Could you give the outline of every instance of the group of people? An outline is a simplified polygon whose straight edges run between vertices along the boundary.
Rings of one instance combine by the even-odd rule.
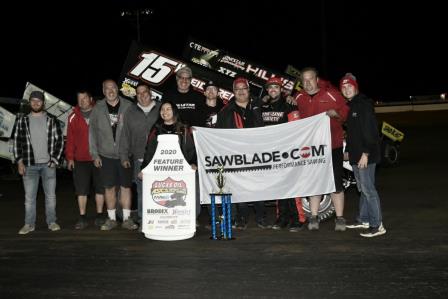
[[[142,179],[141,170],[151,161],[157,146],[157,136],[161,134],[177,134],[183,154],[193,169],[197,169],[197,159],[190,126],[205,126],[213,128],[252,128],[279,124],[325,112],[330,118],[333,167],[336,190],[331,196],[336,212],[335,231],[344,231],[348,228],[366,228],[360,236],[373,237],[386,233],[382,223],[380,201],[375,186],[375,168],[379,160],[379,136],[372,101],[359,92],[356,78],[349,73],[340,80],[341,93],[328,82],[319,78],[316,68],[305,68],[301,74],[303,89],[293,97],[286,97],[282,92],[282,80],[274,76],[266,82],[267,95],[257,100],[251,97],[249,81],[239,76],[233,82],[234,99],[224,106],[218,95],[218,86],[211,80],[204,85],[204,97],[191,89],[192,71],[187,65],[176,72],[176,88],[165,93],[161,101],[152,100],[150,86],[140,83],[136,88],[137,101],[133,103],[118,94],[118,87],[115,81],[106,79],[103,83],[104,99],[95,103],[88,90],[80,90],[77,94],[78,103],[68,118],[67,137],[65,156],[69,170],[73,170],[73,180],[78,202],[80,217],[74,228],[82,229],[88,226],[86,215],[86,205],[92,182],[95,195],[97,216],[94,223],[102,230],[111,230],[118,226],[116,211],[118,193],[122,210],[121,228],[136,230],[142,217]],[[18,119],[14,136],[14,154],[25,188],[25,225],[20,229],[19,234],[26,234],[35,230],[36,210],[36,196],[40,176],[45,194],[47,225],[52,232],[61,229],[56,220],[56,176],[55,167],[61,162],[63,150],[63,138],[62,131],[56,119],[44,111],[44,93],[35,90],[30,96],[31,113]],[[267,223],[264,202],[254,202],[256,223],[258,228],[279,230],[288,228],[290,232],[297,232],[303,228],[306,220],[299,198],[277,200],[276,222],[272,225]],[[360,193],[360,212],[355,222],[347,225],[343,217],[344,205],[344,195],[342,183],[342,165],[345,157],[352,164]],[[234,226],[238,229],[246,229],[249,216],[248,203],[237,203],[233,208]],[[311,216],[308,222],[308,230],[319,230],[318,210],[322,194],[310,197]],[[136,183],[138,210],[137,222],[131,216],[131,186]],[[346,152],[343,152],[344,122],[346,126],[347,141]],[[107,209],[107,217],[103,217],[104,201]],[[197,217],[200,211],[199,198],[197,204]]]

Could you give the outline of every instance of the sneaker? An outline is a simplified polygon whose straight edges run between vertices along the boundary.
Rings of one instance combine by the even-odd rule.
[[[26,224],[19,230],[18,234],[22,235],[29,234],[27,233],[31,232],[35,230],[35,227],[32,225]]]
[[[236,229],[243,230],[247,229],[247,221],[243,216],[236,224]]]
[[[346,226],[345,219],[342,217],[337,217],[335,220],[335,231],[344,231],[346,230]]]
[[[319,230],[319,221],[318,216],[313,216],[311,217],[310,217],[308,225],[308,230]]]
[[[360,229],[360,228],[364,229],[368,229],[369,227],[369,223],[367,222],[362,222],[356,221],[354,222],[346,225],[346,228],[353,229]]]
[[[117,222],[116,220],[112,220],[108,218],[105,222],[100,228],[102,230],[106,231],[111,230],[116,227],[117,227]]]
[[[386,230],[382,224],[380,226],[376,228],[372,227],[370,227],[365,231],[361,233],[360,232],[360,236],[369,238],[378,236],[386,234]]]
[[[105,224],[106,220],[106,218],[102,215],[100,216],[98,216],[96,217],[94,222],[95,226],[100,227]]]
[[[54,223],[50,223],[48,226],[48,229],[51,231],[59,231],[61,228],[57,223],[53,222]]]
[[[289,232],[296,233],[294,232],[298,232],[302,230],[303,230],[304,226],[304,224],[299,222],[298,224],[292,224],[289,229]]]
[[[288,224],[287,222],[280,219],[279,220],[278,218],[272,227],[273,230],[280,230],[285,228],[289,225]]]
[[[121,227],[129,230],[134,230],[138,228],[138,225],[130,218],[126,219],[128,220],[123,221]]]
[[[262,222],[257,222],[257,227],[261,229],[270,229],[272,226],[266,223],[265,220],[260,221]]]
[[[88,223],[86,219],[82,217],[81,217],[75,225],[75,229],[77,230],[81,230],[87,227],[88,225]]]

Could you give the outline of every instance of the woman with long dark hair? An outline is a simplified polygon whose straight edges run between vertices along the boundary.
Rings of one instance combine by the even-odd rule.
[[[179,136],[179,143],[183,154],[188,163],[196,170],[197,158],[190,128],[181,122],[177,107],[174,103],[168,100],[162,102],[160,108],[158,120],[151,130],[148,137],[148,141],[141,169],[145,168],[151,161],[155,153],[157,146],[157,136],[161,134],[175,134]]]

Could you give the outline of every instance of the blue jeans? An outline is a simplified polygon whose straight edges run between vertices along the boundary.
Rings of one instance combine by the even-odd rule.
[[[375,175],[376,163],[371,163],[373,164],[368,164],[367,168],[360,169],[357,165],[352,165],[356,181],[357,181],[357,187],[360,192],[360,202],[359,206],[360,212],[358,221],[363,222],[368,222],[370,227],[379,227],[382,222],[382,216],[380,204],[380,199],[375,186]]]
[[[46,221],[48,225],[52,223],[56,222],[56,196],[55,192],[56,186],[56,169],[48,167],[46,163],[40,163],[27,167],[23,177],[23,181],[25,192],[25,224],[34,226],[36,221],[36,199],[39,183],[39,178],[42,177],[42,184],[45,196]]]

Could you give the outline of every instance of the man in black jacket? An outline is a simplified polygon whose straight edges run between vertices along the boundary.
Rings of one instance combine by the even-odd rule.
[[[364,95],[359,93],[357,80],[352,74],[348,73],[340,80],[340,88],[342,93],[349,103],[350,111],[346,122],[347,130],[347,138],[346,155],[353,168],[354,173],[360,193],[360,209],[359,216],[356,222],[351,225],[347,225],[347,228],[367,228],[360,235],[364,237],[374,237],[385,234],[386,230],[382,223],[382,216],[380,204],[380,199],[375,186],[375,172],[376,166],[380,161],[380,146],[378,128],[374,110],[373,101]]]
[[[225,106],[218,114],[216,128],[252,128],[265,126],[264,125],[260,109],[250,97],[249,84],[247,79],[241,77],[234,79],[233,86],[233,91],[235,95],[234,99]],[[238,214],[236,228],[243,230],[247,228],[247,222],[249,213],[248,204],[244,202],[238,204]],[[264,229],[272,227],[266,224],[264,201],[258,201],[253,203],[255,208],[257,227]],[[234,190],[234,192],[238,192],[238,190]]]

